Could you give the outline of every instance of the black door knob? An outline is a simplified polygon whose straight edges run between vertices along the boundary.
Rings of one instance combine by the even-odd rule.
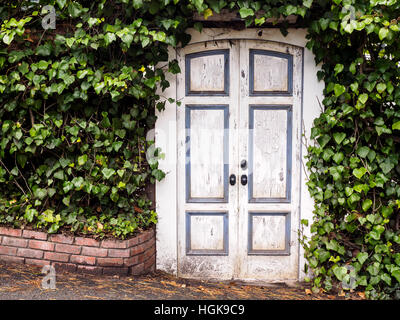
[[[247,167],[247,161],[246,160],[242,160],[240,164],[240,166],[242,169],[246,169]]]
[[[247,183],[247,175],[242,175],[240,181],[241,179],[241,183],[244,187]]]
[[[229,178],[229,182],[231,186],[232,184],[232,186],[236,184],[236,178],[235,174],[231,174]]]

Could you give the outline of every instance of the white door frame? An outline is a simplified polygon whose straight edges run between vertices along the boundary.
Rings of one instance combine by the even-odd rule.
[[[313,119],[317,117],[321,111],[319,103],[323,98],[323,82],[318,82],[316,74],[320,68],[315,65],[313,53],[304,47],[307,42],[305,29],[289,29],[288,34],[285,38],[278,29],[248,29],[237,31],[229,29],[206,28],[200,33],[193,29],[187,31],[192,37],[190,44],[216,40],[241,39],[272,41],[304,48],[303,57],[303,100],[301,113],[302,133],[304,137],[300,153],[301,166],[299,195],[300,199],[299,212],[299,220],[304,219],[311,220],[314,207],[313,201],[309,195],[306,184],[307,176],[305,169],[305,161],[303,157],[307,152],[305,143],[310,135]],[[160,161],[160,168],[168,174],[164,180],[156,183],[156,210],[158,214],[157,235],[157,269],[176,275],[178,270],[177,261],[178,254],[177,237],[177,210],[178,206],[177,181],[177,158],[178,148],[177,143],[178,139],[177,124],[177,104],[166,102],[165,110],[157,114],[158,118],[155,129],[156,146],[161,148],[166,157]],[[167,78],[171,86],[159,94],[162,98],[177,98],[177,76],[169,74]],[[299,246],[299,280],[303,280],[305,276],[304,269],[305,260],[303,256],[303,249]],[[177,57],[175,49],[169,47],[169,57],[172,61]],[[309,236],[309,229],[305,229],[305,234]]]

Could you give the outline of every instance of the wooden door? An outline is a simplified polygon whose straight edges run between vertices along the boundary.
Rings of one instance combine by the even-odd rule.
[[[298,226],[299,204],[298,193],[299,183],[301,87],[301,49],[290,46],[262,41],[246,40],[227,40],[194,44],[178,51],[178,58],[182,71],[177,80],[177,96],[182,104],[177,107],[178,150],[178,274],[183,277],[217,279],[268,280],[296,280],[298,269],[298,244],[296,232]]]

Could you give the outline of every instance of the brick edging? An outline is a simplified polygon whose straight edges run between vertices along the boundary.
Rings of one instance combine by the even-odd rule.
[[[112,275],[116,274],[121,275],[139,275],[151,272],[155,270],[156,257],[156,251],[155,228],[147,230],[135,237],[127,240],[97,240],[90,238],[58,234],[56,235],[50,235],[44,232],[0,227],[0,261],[22,263],[42,266],[47,265],[51,265],[58,269],[64,269],[69,271]]]

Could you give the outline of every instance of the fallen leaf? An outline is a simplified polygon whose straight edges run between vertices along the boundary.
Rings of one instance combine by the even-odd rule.
[[[309,289],[305,289],[305,293],[308,295],[311,295],[312,293],[313,292]]]
[[[363,299],[367,298],[365,296],[365,292],[357,292],[358,295]]]

